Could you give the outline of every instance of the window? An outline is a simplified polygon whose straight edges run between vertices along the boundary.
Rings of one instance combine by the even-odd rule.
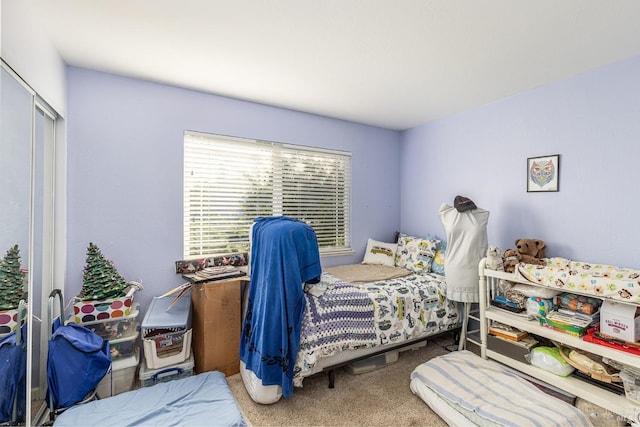
[[[350,253],[350,193],[351,153],[207,134],[186,131],[184,137],[184,259],[249,251],[249,229],[256,217],[285,215],[304,221],[314,228],[322,255]]]

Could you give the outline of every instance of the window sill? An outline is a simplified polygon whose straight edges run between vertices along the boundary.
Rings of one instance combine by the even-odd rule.
[[[350,248],[342,248],[338,249],[330,249],[320,250],[320,256],[322,257],[343,256],[356,254],[354,250]]]

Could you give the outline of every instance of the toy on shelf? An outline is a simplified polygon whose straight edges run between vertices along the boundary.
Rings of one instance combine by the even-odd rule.
[[[541,259],[545,258],[545,251],[546,245],[542,240],[536,239],[519,239],[515,241],[516,249],[507,249],[503,254],[504,270],[508,272],[514,272],[516,265],[521,262],[526,264],[545,265],[547,264]]]

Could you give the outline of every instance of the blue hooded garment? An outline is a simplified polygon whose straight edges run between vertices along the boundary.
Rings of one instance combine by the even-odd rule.
[[[273,385],[281,385],[283,397],[290,397],[292,393],[294,368],[299,344],[305,301],[303,290],[303,283],[318,283],[322,272],[316,235],[313,229],[304,222],[285,216],[278,217],[260,217],[256,219],[252,231],[251,266],[251,281],[240,347],[240,357],[248,369],[261,379],[264,386]]]

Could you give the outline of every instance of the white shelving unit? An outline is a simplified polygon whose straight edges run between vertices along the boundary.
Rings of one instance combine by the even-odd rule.
[[[489,358],[543,381],[551,385],[609,410],[629,420],[633,425],[640,423],[640,405],[628,399],[623,395],[619,395],[575,377],[562,377],[537,367],[519,361],[487,348],[487,339],[488,329],[491,321],[496,321],[560,343],[620,362],[627,365],[640,369],[640,356],[585,341],[580,338],[542,326],[537,319],[533,320],[494,307],[489,304],[493,295],[497,291],[500,280],[533,285],[537,284],[519,278],[516,274],[485,269],[485,259],[479,263],[480,284],[479,315],[480,319],[481,357]]]

